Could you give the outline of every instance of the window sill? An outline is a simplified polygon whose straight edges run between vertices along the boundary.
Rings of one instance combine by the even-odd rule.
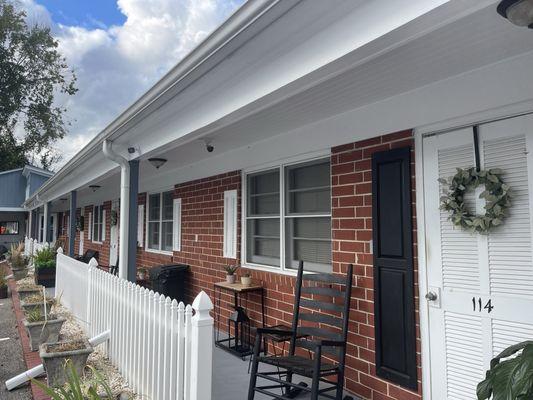
[[[255,264],[250,264],[244,263],[246,264],[241,264],[241,268],[243,268],[265,272],[273,273],[283,275],[290,276],[294,277],[297,276],[297,270],[282,269],[281,267],[261,265]]]
[[[156,249],[145,248],[144,250],[147,252],[155,254],[167,255],[168,256],[173,256],[173,251],[156,250]]]
[[[102,245],[104,242],[94,241],[92,240],[90,241],[94,244]]]

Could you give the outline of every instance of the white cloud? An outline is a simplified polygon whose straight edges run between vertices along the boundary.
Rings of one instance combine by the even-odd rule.
[[[37,21],[49,25],[60,44],[59,48],[77,74],[79,91],[74,97],[58,99],[68,108],[67,117],[72,123],[68,137],[56,145],[63,151],[63,162],[67,161],[84,145],[192,49],[245,0],[118,0],[118,7],[127,18],[123,25],[104,28],[89,29],[79,26],[68,26],[55,24],[46,9],[32,0],[19,0],[20,4],[25,8],[31,21]]]

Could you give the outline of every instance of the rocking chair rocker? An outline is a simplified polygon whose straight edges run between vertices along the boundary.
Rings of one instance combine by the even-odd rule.
[[[349,264],[346,275],[323,273],[303,274],[303,261],[300,260],[295,291],[295,301],[292,326],[291,330],[284,330],[269,328],[257,328],[248,396],[248,400],[253,400],[256,392],[278,399],[292,399],[303,391],[311,393],[311,400],[318,400],[319,396],[336,400],[342,400],[344,383],[346,345],[348,328],[353,266]],[[269,356],[260,354],[262,337],[267,334],[291,335],[290,347],[287,355]],[[305,376],[313,381],[310,388],[304,383],[293,384],[293,375]],[[258,372],[259,364],[265,364],[276,367],[277,372]],[[269,381],[266,386],[257,386],[257,378]],[[313,358],[303,356],[306,351],[315,353]],[[281,394],[269,391],[273,389],[281,389]],[[353,397],[346,396],[343,400],[351,400]],[[326,393],[334,390],[335,394]],[[333,380],[327,379],[336,376]]]

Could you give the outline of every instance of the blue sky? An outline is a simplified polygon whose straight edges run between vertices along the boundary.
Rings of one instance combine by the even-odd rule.
[[[56,145],[57,151],[63,155],[63,162],[67,161],[115,118],[130,105],[235,11],[246,0],[16,0],[27,12],[29,22],[48,25],[59,44],[58,48],[76,74],[78,91],[75,96],[58,99],[58,105],[67,109],[66,117],[70,123],[68,136]]]
[[[120,11],[116,1],[110,0],[38,0],[37,3],[43,5],[50,13],[54,22],[66,25],[84,26],[88,28],[107,27],[113,25],[122,25],[126,20],[126,16]]]

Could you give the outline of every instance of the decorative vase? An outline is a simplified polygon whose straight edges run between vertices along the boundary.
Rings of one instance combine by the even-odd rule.
[[[246,287],[251,286],[252,282],[252,278],[249,276],[241,276],[240,281],[241,279],[241,284]]]
[[[226,275],[226,282],[232,284],[234,284],[236,280],[236,276],[234,275]]]

